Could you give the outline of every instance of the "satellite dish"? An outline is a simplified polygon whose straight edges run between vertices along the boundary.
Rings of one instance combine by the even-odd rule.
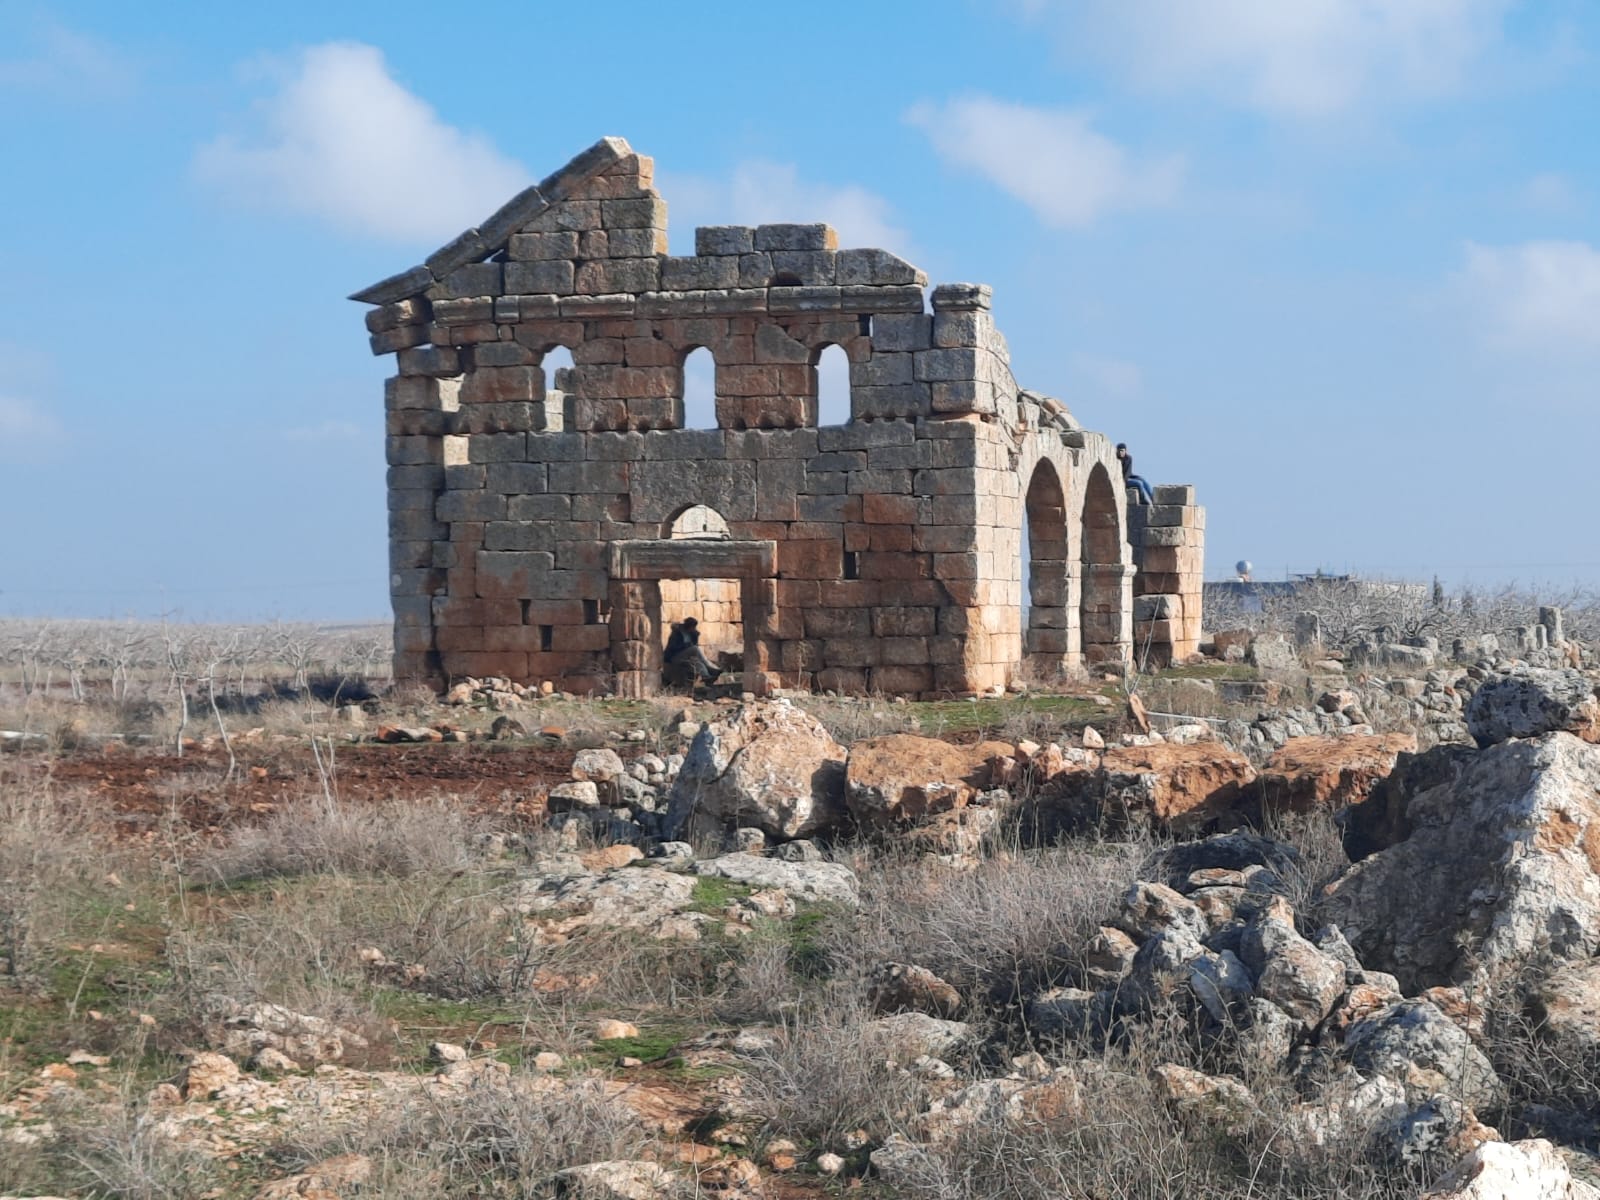
[[[1236,572],[1240,575],[1249,575],[1253,569],[1253,565],[1247,560],[1239,560],[1235,566]]]

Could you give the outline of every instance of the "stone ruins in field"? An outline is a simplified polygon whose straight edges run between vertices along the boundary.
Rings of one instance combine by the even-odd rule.
[[[1136,656],[1159,664],[1195,652],[1199,638],[1204,516],[1189,485],[1157,486],[1154,506],[1128,503],[1111,440],[1079,427],[1060,401],[1018,388],[983,284],[927,285],[925,273],[882,249],[842,249],[826,224],[698,228],[693,257],[667,254],[667,206],[652,186],[652,161],[608,137],[413,268],[361,291],[373,353],[398,355],[397,374],[386,383],[390,553],[397,677],[497,676],[635,696],[656,692],[669,622],[700,614],[706,650],[742,651],[747,690],[793,687],[911,695],[966,694]],[[716,429],[684,429],[684,359],[702,347],[714,357]],[[818,428],[817,359],[835,345],[849,358],[850,421]],[[566,346],[574,365],[546,377],[545,356]]]

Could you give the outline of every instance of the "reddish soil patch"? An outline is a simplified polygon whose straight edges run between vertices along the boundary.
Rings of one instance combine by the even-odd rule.
[[[163,751],[110,748],[105,751],[78,751],[55,757],[30,754],[7,755],[7,767],[22,783],[49,778],[54,786],[101,801],[123,831],[136,834],[172,811],[196,829],[216,829],[258,818],[285,803],[321,794],[323,786],[312,753],[304,744],[240,746],[238,771],[225,783],[227,756],[216,748],[187,751],[182,758]],[[339,799],[356,802],[442,796],[458,800],[473,811],[528,818],[543,814],[547,789],[568,779],[574,751],[497,743],[492,747],[477,744],[345,745],[335,747],[333,782]]]

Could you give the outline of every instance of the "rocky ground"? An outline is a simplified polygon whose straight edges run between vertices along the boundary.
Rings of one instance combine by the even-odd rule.
[[[581,703],[472,680],[440,705],[325,715],[309,767],[306,733],[277,727],[171,751],[81,730],[0,759],[0,1195],[216,1197],[793,1195],[855,1189],[924,1197],[1600,1198],[1600,700],[1581,658],[1333,662],[1283,669],[1265,643],[1221,664],[1139,681],[1097,680],[1072,693],[925,706],[801,698],[652,707]]]

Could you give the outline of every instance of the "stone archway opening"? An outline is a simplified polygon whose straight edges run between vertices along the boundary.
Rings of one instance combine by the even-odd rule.
[[[743,608],[739,580],[731,578],[687,578],[663,579],[660,584],[661,622],[665,632],[691,617],[697,621],[703,650],[712,662],[719,662],[719,655],[742,656],[744,640]],[[692,505],[681,512],[668,524],[667,537],[672,540],[727,541],[731,536],[727,521],[716,509],[705,505]]]
[[[770,626],[775,600],[776,544],[770,540],[752,541],[710,538],[670,538],[610,542],[609,559],[612,658],[620,697],[645,697],[659,694],[664,684],[662,669],[663,650],[669,626],[664,619],[663,587],[684,581],[725,581],[737,590],[739,600],[742,689],[761,695],[767,691],[767,672],[777,659]]]
[[[1133,568],[1126,558],[1119,495],[1104,464],[1095,464],[1087,481],[1082,518],[1081,563],[1080,643],[1083,666],[1091,668],[1104,664],[1126,664],[1131,653],[1131,580]]]
[[[1042,683],[1056,679],[1066,662],[1069,645],[1070,618],[1068,565],[1069,561],[1066,505],[1063,485],[1054,464],[1042,459],[1034,468],[1025,497],[1021,545],[1022,549],[1023,665],[1028,678]]]

